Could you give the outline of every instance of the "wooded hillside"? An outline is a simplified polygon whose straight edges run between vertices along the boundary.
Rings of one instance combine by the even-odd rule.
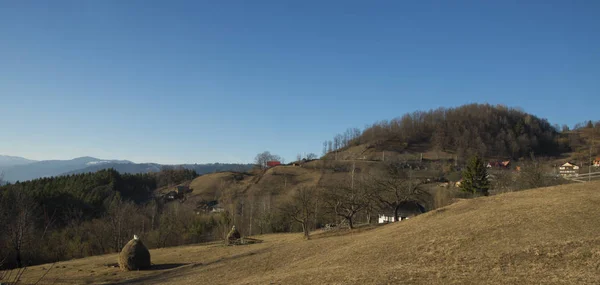
[[[27,266],[27,265],[111,252],[120,249],[130,236],[134,228],[139,232],[152,230],[158,222],[160,201],[155,201],[154,190],[159,187],[177,184],[198,177],[196,171],[183,169],[166,169],[158,173],[140,174],[121,174],[112,169],[91,173],[45,178],[20,183],[10,184],[0,187],[0,222],[3,226],[0,236],[0,267]]]
[[[338,135],[331,141],[324,143],[324,152],[330,152],[358,145],[367,144],[371,147],[384,147],[391,142],[399,142],[405,146],[420,144],[429,144],[431,150],[450,151],[463,158],[475,154],[487,156],[514,158],[527,157],[531,152],[546,156],[552,156],[568,150],[565,145],[561,146],[558,142],[559,132],[546,120],[527,113],[521,110],[500,105],[478,104],[472,104],[453,108],[443,108],[427,111],[418,111],[387,121],[376,122],[361,132],[357,129],[349,129],[345,133]]]

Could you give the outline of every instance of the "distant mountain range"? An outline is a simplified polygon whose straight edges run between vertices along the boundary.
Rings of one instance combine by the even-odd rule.
[[[14,156],[0,155],[0,168],[5,167],[15,166],[18,165],[23,165],[31,163],[36,162],[36,161]]]
[[[5,181],[11,182],[31,180],[36,178],[65,175],[92,172],[103,169],[112,168],[121,173],[140,173],[157,172],[166,167],[183,167],[189,169],[193,169],[200,174],[211,173],[217,171],[233,170],[238,171],[244,171],[251,168],[252,164],[226,164],[222,163],[202,164],[164,165],[153,163],[135,163],[125,160],[107,160],[90,157],[82,157],[69,160],[50,160],[38,161],[30,160],[20,157],[0,155],[0,171],[3,175]]]

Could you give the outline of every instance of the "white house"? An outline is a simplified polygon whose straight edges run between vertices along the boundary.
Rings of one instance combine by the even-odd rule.
[[[414,201],[406,201],[402,202],[398,210],[399,221],[405,220],[425,212],[426,211],[424,207],[418,203]],[[393,211],[386,211],[378,215],[378,221],[380,224],[394,222],[394,216]]]
[[[382,224],[383,223],[389,223],[394,221],[394,217],[393,216],[389,216],[385,214],[379,214],[378,223]]]
[[[559,167],[559,174],[564,177],[569,177],[573,176],[577,177],[579,174],[579,166],[576,165],[568,162]]]
[[[394,217],[393,215],[379,214],[378,217],[379,215],[378,223],[382,224],[383,223],[389,223],[394,222]],[[401,221],[409,218],[407,217],[399,217],[400,222]]]
[[[213,207],[212,208],[210,211],[212,213],[218,213],[225,212],[225,209],[222,207],[218,205],[217,205]]]

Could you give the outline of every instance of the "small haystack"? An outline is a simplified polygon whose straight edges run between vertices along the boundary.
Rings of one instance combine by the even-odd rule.
[[[226,240],[227,243],[232,244],[230,243],[234,243],[237,241],[241,238],[241,236],[240,232],[236,229],[235,225],[234,225],[231,230],[228,234]]]
[[[134,238],[127,243],[123,248],[119,255],[118,260],[119,267],[123,270],[128,271],[133,270],[148,269],[151,265],[151,260],[149,251],[147,248],[137,236],[138,235],[134,235]]]

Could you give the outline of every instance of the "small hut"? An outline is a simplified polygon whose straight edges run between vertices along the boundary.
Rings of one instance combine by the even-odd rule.
[[[127,243],[123,248],[119,255],[118,260],[119,267],[123,270],[127,271],[145,269],[150,268],[151,264],[151,260],[149,251],[147,248],[137,236],[138,235],[134,235],[134,238]]]

